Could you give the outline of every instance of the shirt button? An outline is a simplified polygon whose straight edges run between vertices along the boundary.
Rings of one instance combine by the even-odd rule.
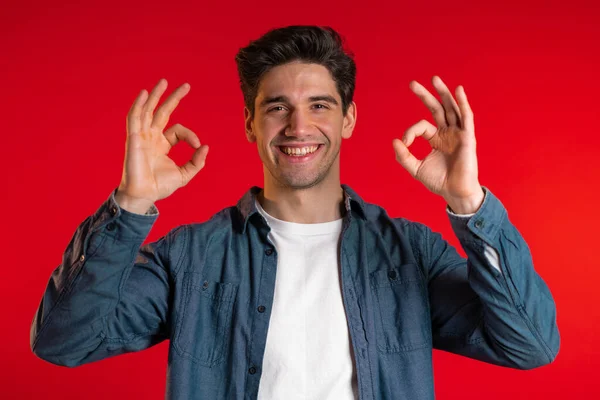
[[[117,209],[114,205],[110,210],[110,212],[113,216],[117,214]]]
[[[265,250],[265,254],[268,256],[269,256],[273,253],[273,249],[269,248]]]
[[[397,275],[396,271],[393,270],[388,272],[388,277],[392,280],[396,280],[397,276]]]
[[[80,257],[80,261],[83,262],[85,259],[85,255],[81,255]]]
[[[484,221],[481,219],[480,219],[475,222],[475,227],[479,228],[483,228],[484,224]]]
[[[258,312],[263,313],[266,309],[266,307],[262,305],[261,305],[257,308]]]
[[[248,372],[252,375],[256,373],[257,371],[255,367],[253,366],[249,368]]]
[[[203,290],[206,290],[207,289],[209,285],[208,281],[204,281],[202,287]]]
[[[106,229],[110,231],[114,230],[116,225],[114,224],[116,223],[109,223],[106,228],[108,228]]]

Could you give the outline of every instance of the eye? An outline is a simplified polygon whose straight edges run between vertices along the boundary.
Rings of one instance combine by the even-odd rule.
[[[284,111],[285,108],[282,106],[275,106],[267,110],[267,112],[271,112]]]
[[[328,109],[328,107],[327,106],[323,104],[317,103],[318,104],[314,104],[313,107],[317,109]]]

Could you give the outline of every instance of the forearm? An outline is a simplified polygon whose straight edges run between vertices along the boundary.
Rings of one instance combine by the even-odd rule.
[[[509,220],[506,211],[498,199],[493,196],[486,196],[486,200],[479,211],[469,219],[450,217],[451,224],[467,256],[466,268],[447,268],[445,280],[468,281],[472,296],[462,293],[466,300],[453,310],[445,310],[446,314],[453,313],[453,318],[446,320],[439,318],[438,335],[438,343],[462,354],[497,364],[519,368],[531,368],[551,362],[557,354],[560,340],[556,322],[556,311],[554,301],[545,283],[534,269],[531,254],[525,241]],[[456,259],[456,255],[439,240],[434,240],[430,261],[445,259]],[[494,249],[499,256],[501,271],[495,269],[485,251],[486,247]],[[461,331],[460,340],[455,340],[448,334]],[[443,309],[444,305],[439,305],[437,309]]]
[[[141,245],[149,232],[156,217],[137,215],[121,211],[118,216],[114,209],[114,204],[107,200],[95,214],[87,218],[77,229],[63,255],[62,263],[53,271],[31,326],[31,348],[38,356],[52,362],[63,365],[73,365],[84,360],[87,354],[98,347],[106,334],[107,324],[106,316],[112,313],[119,301],[122,285]]]

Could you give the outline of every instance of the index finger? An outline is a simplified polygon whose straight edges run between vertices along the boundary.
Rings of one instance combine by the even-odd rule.
[[[169,95],[165,102],[160,105],[156,111],[153,118],[152,122],[151,127],[156,128],[163,130],[167,124],[169,120],[171,114],[177,106],[183,97],[189,93],[190,87],[189,83],[184,83]]]

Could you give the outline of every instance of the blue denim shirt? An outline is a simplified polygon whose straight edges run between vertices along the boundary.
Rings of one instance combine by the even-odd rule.
[[[269,227],[254,205],[259,188],[255,186],[233,207],[226,208],[203,223],[178,226],[153,243],[142,245],[158,216],[138,215],[119,208],[112,194],[95,213],[80,224],[65,251],[61,263],[52,274],[31,327],[31,349],[39,357],[55,364],[71,367],[146,348],[169,338],[167,399],[255,399],[257,395],[275,285],[278,253],[268,238]],[[554,301],[545,283],[535,271],[527,244],[508,218],[505,207],[485,186],[485,199],[478,212],[466,219],[448,213],[453,229],[469,259],[462,258],[452,246],[425,225],[402,218],[391,218],[382,207],[364,202],[349,186],[343,185],[346,211],[339,245],[342,291],[361,399],[434,399],[432,349],[439,349],[510,368],[531,369],[554,361],[560,342]],[[501,272],[491,266],[483,251],[486,243],[498,252]]]

